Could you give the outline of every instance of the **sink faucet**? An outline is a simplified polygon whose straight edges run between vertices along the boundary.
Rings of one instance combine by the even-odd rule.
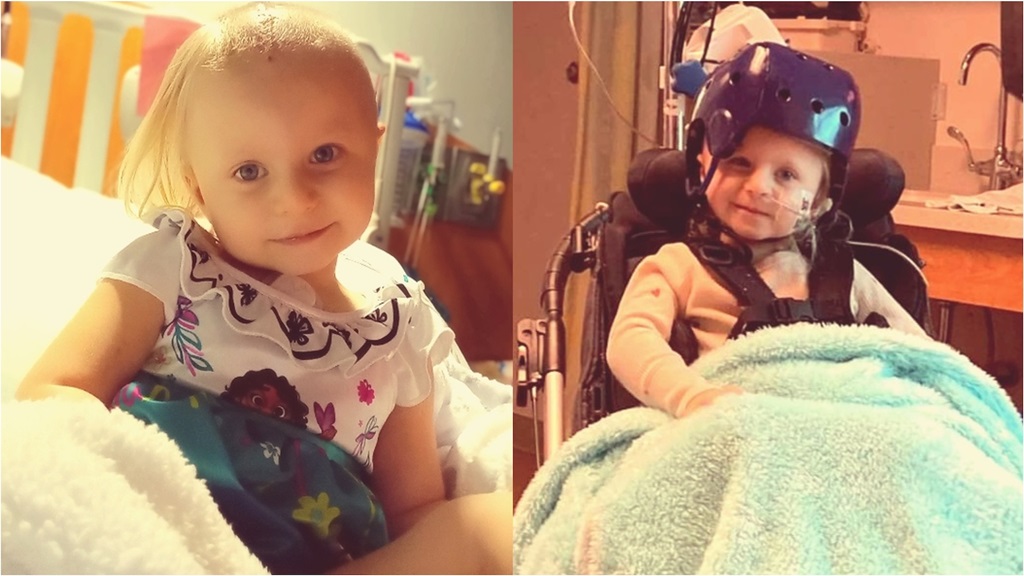
[[[997,140],[992,159],[978,163],[974,162],[970,147],[962,132],[952,125],[947,130],[949,135],[960,142],[966,148],[968,157],[968,168],[976,173],[989,176],[989,190],[1002,189],[1021,181],[1022,175],[1022,166],[1008,158],[1005,139],[1006,129],[1006,121],[1008,97],[1005,89],[1000,79],[1000,101],[998,111],[998,120]],[[979,43],[970,48],[965,55],[961,63],[961,70],[958,83],[963,86],[967,84],[969,70],[974,58],[982,52],[991,52],[1001,63],[1001,50],[992,43]]]

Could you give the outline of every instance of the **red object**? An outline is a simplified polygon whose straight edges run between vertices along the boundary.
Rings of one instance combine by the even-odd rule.
[[[144,20],[137,112],[140,116],[144,115],[154,100],[165,72],[176,51],[189,35],[200,27],[198,23],[183,19],[161,16],[146,16]]]
[[[411,62],[411,57],[407,53],[399,51],[394,51],[394,57],[398,60],[406,62]],[[409,83],[407,96],[410,97],[414,95],[414,84],[411,80]]]

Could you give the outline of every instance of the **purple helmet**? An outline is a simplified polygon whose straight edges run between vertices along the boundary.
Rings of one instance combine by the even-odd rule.
[[[847,165],[856,140],[860,121],[860,96],[852,76],[847,72],[824,61],[775,43],[758,43],[748,46],[732,59],[718,66],[710,75],[697,96],[687,144],[690,154],[697,155],[706,139],[711,154],[716,157],[727,157],[733,154],[750,127],[757,125],[821,146],[830,153],[830,196],[837,207],[844,188]]]

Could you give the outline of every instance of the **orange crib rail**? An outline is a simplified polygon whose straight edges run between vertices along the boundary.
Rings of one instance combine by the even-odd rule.
[[[91,21],[83,16],[72,15],[65,18],[60,30],[50,98],[40,171],[68,186],[73,185],[77,151],[84,104],[84,97],[89,70],[93,31]],[[8,60],[23,64],[29,35],[28,13],[31,8],[30,3],[14,2],[12,6],[13,23],[8,44]],[[119,115],[114,113],[109,140],[106,173],[102,193],[115,196],[116,170],[125,143],[120,131]],[[136,27],[130,29],[123,39],[119,67],[118,79],[122,78],[125,71],[141,62],[142,30]],[[5,156],[10,157],[14,131],[17,127],[16,122],[14,127],[3,127],[0,151]],[[120,90],[113,109],[117,111]]]

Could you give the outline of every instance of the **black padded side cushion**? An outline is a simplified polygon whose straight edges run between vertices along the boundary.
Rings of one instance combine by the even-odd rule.
[[[685,156],[680,150],[657,148],[640,152],[632,162],[627,177],[628,191],[637,211],[660,228],[672,234],[682,234],[692,214],[693,202],[686,187],[687,164]],[[863,148],[854,150],[850,159],[845,193],[839,208],[850,217],[855,229],[871,223],[889,213],[897,204],[905,186],[905,174],[898,162],[886,153],[875,149]]]
[[[897,204],[905,187],[905,174],[899,163],[886,153],[875,149],[864,148],[854,150],[851,156],[847,173],[846,189],[839,209],[850,217],[854,229],[858,229],[890,213]]]
[[[686,195],[687,162],[683,152],[673,149],[656,148],[640,152],[631,163],[627,177],[627,185],[630,196],[637,210],[660,228],[675,234],[683,232],[689,219],[692,205]]]

